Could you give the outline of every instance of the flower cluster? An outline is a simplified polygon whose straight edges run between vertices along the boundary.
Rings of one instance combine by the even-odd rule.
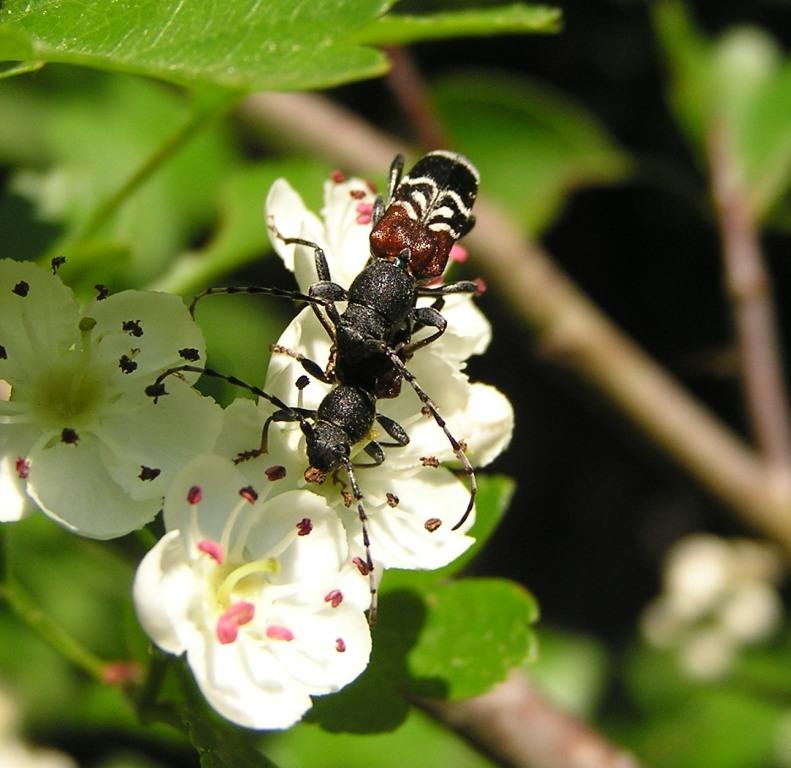
[[[385,448],[385,462],[358,472],[371,547],[365,547],[359,516],[343,469],[322,483],[306,481],[306,435],[298,422],[270,423],[265,454],[260,451],[263,427],[276,409],[269,401],[236,400],[224,411],[191,388],[204,358],[204,341],[179,298],[133,290],[108,297],[105,292],[81,310],[59,278],[34,265],[3,261],[0,265],[0,374],[8,389],[0,407],[0,513],[6,522],[23,516],[31,499],[49,516],[77,533],[102,539],[122,535],[148,522],[162,507],[166,533],[140,563],[132,592],[139,618],[148,635],[163,651],[185,656],[208,702],[229,720],[252,728],[285,728],[297,721],[311,705],[311,697],[337,691],[364,671],[371,650],[371,635],[366,616],[372,590],[386,568],[433,569],[451,562],[470,546],[474,512],[454,531],[470,499],[469,489],[446,464],[454,462],[453,446],[407,384],[398,397],[377,401],[377,410],[404,427],[410,437],[408,445]],[[467,358],[486,349],[490,327],[468,296],[457,295],[446,301],[447,332],[415,354],[408,365],[476,466],[490,462],[508,443],[514,419],[509,402],[492,387],[470,382],[463,371]],[[325,251],[333,280],[346,288],[366,264],[374,194],[365,181],[334,178],[326,183],[323,219],[313,215],[284,180],[274,184],[265,214],[281,233],[319,243]],[[331,386],[313,378],[306,387],[304,369],[288,354],[274,354],[262,389],[286,404],[313,414]],[[322,363],[330,356],[330,338],[309,307],[290,323],[277,344]],[[305,292],[317,281],[313,249],[273,238],[274,246]]]
[[[766,545],[747,539],[726,540],[712,535],[699,534],[680,540],[666,557],[663,594],[646,608],[642,621],[643,632],[652,645],[677,651],[681,667],[691,676],[702,679],[716,678],[728,672],[740,648],[768,639],[777,627],[782,617],[782,603],[776,587],[782,573],[782,561],[778,552]]]

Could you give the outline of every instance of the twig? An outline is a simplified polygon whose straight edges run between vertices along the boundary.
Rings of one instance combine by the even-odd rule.
[[[421,705],[462,734],[485,752],[496,756],[499,763],[514,768],[639,768],[639,764],[632,756],[609,743],[599,734],[583,723],[561,711],[538,694],[521,672],[513,671],[507,680],[486,694],[469,700],[455,702],[437,701],[420,701]]]
[[[740,355],[741,373],[749,416],[756,442],[775,471],[791,485],[791,419],[780,362],[780,353],[769,277],[764,267],[757,230],[747,191],[742,184],[724,126],[714,125],[708,132],[707,145],[713,195],[722,242],[722,253]]]
[[[427,149],[441,148],[448,145],[447,138],[436,111],[433,107],[427,88],[409,49],[400,47],[388,47],[386,50],[391,66],[385,78],[388,85],[411,123],[418,144]]]
[[[516,315],[530,324],[548,349],[568,360],[695,477],[757,529],[771,536],[791,552],[791,491],[754,452],[681,387],[597,310],[536,244],[526,241],[507,217],[483,197],[476,204],[477,225],[467,238],[490,283],[511,305]],[[300,94],[259,94],[246,100],[240,113],[253,125],[263,123],[270,134],[274,130],[297,145],[306,146],[346,168],[363,173],[386,167],[396,152],[405,150],[401,144],[323,97]]]

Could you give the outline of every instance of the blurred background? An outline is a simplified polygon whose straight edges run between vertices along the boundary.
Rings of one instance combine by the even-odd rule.
[[[474,565],[475,573],[513,578],[531,591],[541,605],[541,658],[528,672],[547,695],[634,751],[647,766],[791,767],[791,637],[783,610],[783,567],[778,548],[740,550],[733,540],[761,538],[569,364],[556,359],[492,288],[479,301],[495,330],[490,350],[469,364],[470,376],[501,388],[515,405],[516,431],[509,451],[486,471],[514,477],[517,486],[508,514]],[[559,34],[433,41],[409,46],[406,60],[417,68],[449,145],[469,155],[481,171],[481,193],[500,204],[609,317],[731,428],[750,440],[707,165],[695,137],[694,114],[670,98],[669,60],[678,64],[690,44],[667,14],[659,35],[652,5],[628,0],[566,0]],[[260,213],[264,192],[276,177],[286,176],[315,210],[320,206],[320,183],[333,166],[317,152],[295,151],[276,133],[263,140],[247,120],[232,115],[201,130],[125,203],[108,227],[89,232],[61,274],[86,297],[94,285],[165,288],[190,296],[208,284],[264,284],[291,287],[291,276],[271,254]],[[184,122],[189,109],[181,90],[152,80],[53,65],[31,74],[0,81],[0,218],[4,256],[21,259],[59,253],[64,231],[85,223],[85,215]],[[142,731],[115,692],[87,684],[6,613],[0,613],[0,679],[14,690],[32,738],[68,751],[84,766],[197,765],[187,746],[164,730]],[[14,566],[70,623],[93,628],[99,651],[120,656],[135,618],[106,622],[126,599],[133,555],[128,548],[68,540],[43,520],[31,519],[11,533],[48,556],[45,565],[20,562]],[[214,366],[250,380],[263,380],[269,347],[291,315],[291,306],[235,296],[204,303],[200,315]],[[697,28],[698,41],[719,40],[739,29],[744,65],[790,71],[791,5],[787,0],[673,3]],[[431,744],[433,761],[413,765],[489,765],[422,719],[401,733],[335,743],[345,766],[405,764],[394,743]],[[791,331],[788,187],[781,182],[759,218],[766,266],[771,274],[781,339]],[[400,103],[397,81],[380,78],[328,90],[325,95],[384,130],[417,145],[420,136]],[[693,625],[716,629],[719,610],[745,583],[762,594],[732,621],[740,638],[725,649],[715,636],[697,655],[724,659],[719,666],[696,665],[694,652],[683,653]],[[326,765],[326,736],[302,725],[293,733],[271,739],[269,754],[282,766]],[[674,544],[701,531],[728,539],[700,539],[669,571],[666,559]],[[791,78],[785,76],[775,104],[791,128]],[[685,583],[698,597],[668,620],[674,592],[684,593]],[[473,254],[452,277],[485,275]],[[663,593],[665,614],[644,612]],[[401,2],[397,10],[428,9],[429,4]],[[225,402],[236,393],[205,386]]]

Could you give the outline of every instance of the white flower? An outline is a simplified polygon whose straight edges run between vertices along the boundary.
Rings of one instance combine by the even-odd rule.
[[[10,399],[0,404],[0,520],[15,520],[25,514],[24,492],[55,521],[87,537],[108,538],[123,535],[151,520],[160,507],[163,494],[175,471],[197,452],[210,450],[220,429],[220,408],[190,388],[188,382],[195,375],[168,379],[169,396],[155,405],[144,391],[165,368],[203,359],[204,341],[179,297],[150,292],[128,291],[92,301],[81,311],[71,291],[56,276],[33,264],[0,259],[0,378],[11,385]]]
[[[449,441],[431,416],[423,414],[420,401],[406,381],[398,398],[377,400],[378,411],[402,424],[411,438],[408,446],[385,449],[386,461],[379,467],[355,470],[364,498],[374,562],[384,567],[437,568],[453,560],[473,543],[466,533],[474,520],[474,512],[457,531],[452,530],[467,506],[469,491],[448,468],[424,466],[424,458],[450,463],[455,457]],[[468,457],[479,466],[490,462],[510,441],[514,414],[506,398],[491,386],[470,382],[462,370],[468,356],[484,351],[490,339],[490,327],[469,296],[449,296],[443,310],[449,328],[437,341],[417,351],[408,365],[425,391],[432,397],[453,435],[466,443]],[[307,210],[299,197],[283,179],[274,183],[266,203],[267,220],[285,237],[300,237],[323,246],[333,281],[347,288],[369,259],[370,210],[375,197],[364,180],[354,179],[342,183],[326,182],[323,221]],[[277,354],[272,357],[264,389],[288,404],[315,410],[331,387],[314,379],[301,391],[295,385],[305,372],[291,357]],[[329,355],[330,339],[310,308],[306,308],[288,327],[277,344],[300,352],[324,367]],[[263,421],[274,410],[268,402],[259,403],[257,419],[251,419],[250,406],[240,402],[228,408],[225,416],[238,426],[225,430],[218,449],[229,456],[256,445]],[[312,491],[324,494],[337,509],[348,529],[352,555],[363,557],[362,536],[357,510],[330,480],[320,486],[310,484]],[[294,270],[301,292],[317,281],[313,248],[285,244],[275,236],[271,240],[287,267]],[[274,424],[269,433],[282,432],[303,472],[306,467],[304,438],[297,424]],[[240,465],[244,472],[254,472],[265,457]],[[248,430],[240,429],[237,408],[244,409]],[[381,429],[371,439],[389,440]],[[337,481],[347,482],[341,470]]]
[[[782,620],[782,603],[776,586],[782,574],[781,560],[777,552],[767,545],[744,539],[729,540],[706,534],[696,534],[685,538],[675,544],[666,555],[663,594],[646,607],[642,619],[643,634],[652,645],[677,651],[682,666],[693,678],[710,679],[726,674],[741,647],[763,641],[770,637]]]
[[[282,469],[270,468],[269,479],[262,475],[255,491],[229,461],[213,455],[195,459],[178,475],[166,497],[164,512],[167,533],[141,562],[134,584],[135,605],[145,630],[163,650],[177,655],[186,652],[187,660],[205,697],[220,714],[239,725],[263,729],[288,728],[311,706],[310,696],[336,691],[356,678],[367,665],[372,641],[363,611],[346,593],[350,569],[342,525],[320,496],[300,490],[275,491],[282,482]]]

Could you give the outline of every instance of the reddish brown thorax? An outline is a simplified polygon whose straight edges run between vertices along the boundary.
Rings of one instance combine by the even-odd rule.
[[[432,231],[424,222],[411,218],[403,207],[395,201],[388,209],[382,218],[373,229],[370,236],[371,252],[378,258],[394,261],[405,251],[409,253],[407,270],[420,283],[430,281],[442,275],[454,240],[447,230]]]

